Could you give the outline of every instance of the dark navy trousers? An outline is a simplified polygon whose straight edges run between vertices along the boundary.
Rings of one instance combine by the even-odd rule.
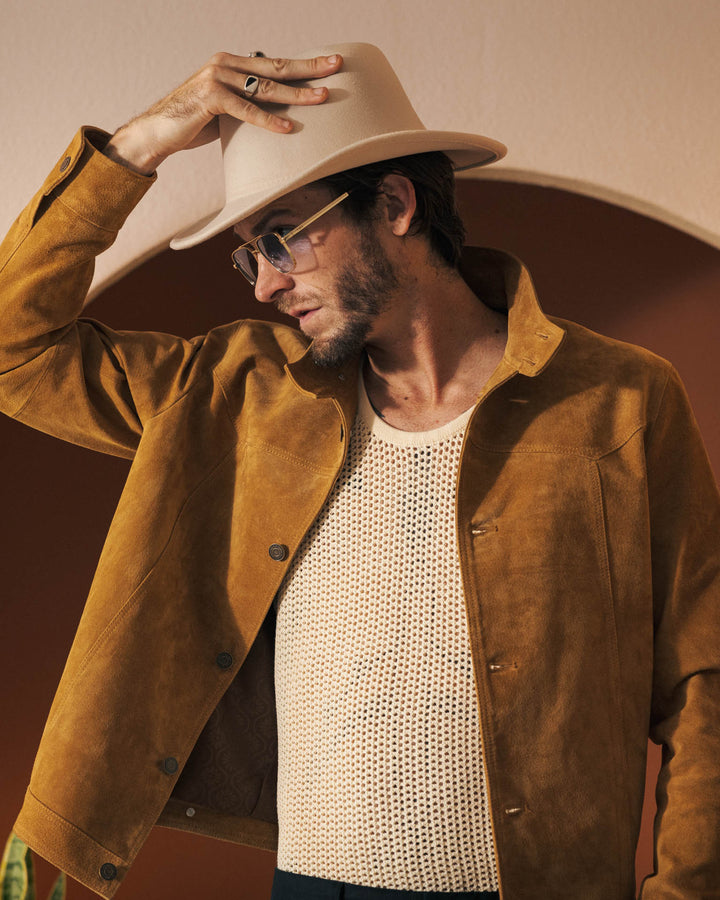
[[[495,892],[458,892],[410,891],[379,888],[350,884],[286,872],[276,868],[274,875],[271,900],[432,900],[487,900],[499,900],[499,894]]]

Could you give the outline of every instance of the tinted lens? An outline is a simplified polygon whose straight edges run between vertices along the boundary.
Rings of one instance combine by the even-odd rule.
[[[254,286],[255,282],[256,284],[258,271],[256,259],[253,253],[246,248],[240,248],[232,253],[233,262],[236,266]]]
[[[270,233],[260,237],[257,242],[258,249],[274,268],[283,273],[287,273],[293,270],[294,264],[292,257],[286,248],[275,234]]]

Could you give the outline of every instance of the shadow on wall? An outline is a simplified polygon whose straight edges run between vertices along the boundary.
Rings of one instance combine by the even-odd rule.
[[[469,242],[508,249],[529,265],[545,312],[574,320],[605,334],[645,346],[674,362],[686,384],[717,475],[720,471],[720,426],[715,395],[720,378],[720,360],[715,339],[720,330],[720,251],[660,223],[600,201],[554,189],[493,181],[462,181],[459,188],[461,209],[468,226]],[[4,511],[0,576],[3,587],[2,630],[3,719],[13,740],[5,741],[0,834],[8,835],[21,803],[35,751],[127,469],[127,463],[67,445],[0,418],[0,445],[4,476],[0,481],[0,502]],[[166,331],[190,337],[223,322],[242,317],[269,318],[268,306],[256,303],[242,277],[231,268],[229,256],[238,239],[225,233],[201,246],[182,252],[165,251],[139,267],[99,296],[86,313],[116,328]],[[124,895],[139,900],[175,900],[186,895],[187,885],[202,883],[205,896],[237,896],[240,883],[243,900],[269,898],[274,854],[157,828],[122,886]],[[638,873],[651,870],[652,788],[648,796],[638,857]],[[38,863],[39,895],[47,894],[54,877],[49,865]],[[71,880],[67,893],[72,900],[97,896]],[[658,753],[652,748],[648,782],[651,786],[657,770]]]

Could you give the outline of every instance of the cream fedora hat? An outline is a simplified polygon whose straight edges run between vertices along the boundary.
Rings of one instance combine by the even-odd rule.
[[[220,116],[220,138],[224,165],[226,198],[223,206],[173,238],[170,245],[173,249],[182,249],[196,245],[257,211],[270,202],[311,182],[341,171],[384,159],[431,151],[445,151],[457,170],[487,165],[505,156],[506,148],[503,144],[479,135],[426,129],[415,112],[395,72],[382,52],[373,45],[365,43],[346,43],[302,52],[298,58],[309,58],[339,52],[343,58],[343,65],[337,73],[307,83],[328,88],[329,95],[325,103],[313,106],[271,107],[292,119],[294,126],[292,133],[280,134],[247,124],[228,116]]]

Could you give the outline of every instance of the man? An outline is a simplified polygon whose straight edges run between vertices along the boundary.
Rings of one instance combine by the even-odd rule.
[[[424,131],[385,58],[374,47],[348,44],[304,62],[220,55],[175,92],[112,136],[82,132],[7,237],[0,259],[5,335],[0,357],[2,406],[11,416],[80,444],[134,459],[41,745],[17,831],[30,845],[105,897],[111,897],[154,823],[279,850],[273,897],[376,897],[631,898],[648,733],[666,748],[659,788],[656,873],[643,884],[643,899],[711,897],[720,891],[718,776],[720,501],[682,386],[671,366],[651,354],[542,315],[527,270],[503,253],[459,248],[462,230],[448,195],[450,163],[425,153],[445,150],[456,166],[490,163],[504,148],[484,137]],[[78,318],[96,254],[109,243],[167,155],[216,135],[220,113],[228,199],[222,210],[173,242],[184,247],[233,225],[241,241],[232,261],[254,285],[257,298],[297,317],[300,331],[255,322],[231,323],[190,342],[158,334],[127,334]],[[293,126],[255,100],[292,108]],[[319,94],[295,82],[321,78]]]

